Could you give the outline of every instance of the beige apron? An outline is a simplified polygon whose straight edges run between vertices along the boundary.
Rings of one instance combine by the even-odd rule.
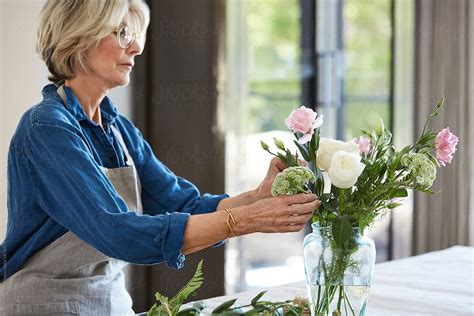
[[[80,239],[70,231],[35,254],[27,260],[20,270],[3,282],[2,295],[0,302],[5,302],[6,306],[0,307],[0,311],[10,315],[136,315],[132,309],[132,301],[125,285],[125,278],[122,270],[128,262],[108,257]],[[133,161],[119,132],[115,127],[110,126],[126,154],[127,166],[113,169],[102,168],[105,174],[111,182],[119,195],[126,203],[129,210],[143,214],[140,195],[141,191],[140,182]],[[65,103],[67,102],[62,85],[57,91]]]

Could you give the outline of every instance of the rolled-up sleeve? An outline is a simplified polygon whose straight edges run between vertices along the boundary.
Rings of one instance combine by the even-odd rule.
[[[157,236],[154,241],[161,248],[164,255],[164,260],[168,266],[175,269],[179,269],[183,267],[185,259],[185,257],[182,253],[184,231],[190,214],[184,213],[167,213],[163,215],[169,219],[165,223],[166,228],[162,229],[163,233]]]
[[[190,214],[177,212],[140,215],[129,209],[91,155],[78,127],[70,124],[35,123],[28,134],[25,149],[28,158],[30,171],[40,185],[34,187],[39,207],[54,220],[83,240],[108,256],[138,264],[154,264],[165,261],[170,267],[179,268],[183,265],[184,257],[181,253],[184,231]]]

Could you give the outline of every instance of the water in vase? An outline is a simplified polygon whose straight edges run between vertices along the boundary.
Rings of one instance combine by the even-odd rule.
[[[312,316],[361,316],[365,315],[365,310],[369,294],[370,286],[362,285],[352,285],[342,286],[338,285],[330,286],[312,284],[308,286],[308,296],[310,299],[310,303]]]

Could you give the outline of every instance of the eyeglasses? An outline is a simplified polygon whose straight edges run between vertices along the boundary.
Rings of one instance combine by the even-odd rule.
[[[119,44],[123,49],[128,49],[132,44],[135,39],[140,38],[138,34],[130,27],[126,26],[122,26],[115,30],[114,33],[116,33]]]

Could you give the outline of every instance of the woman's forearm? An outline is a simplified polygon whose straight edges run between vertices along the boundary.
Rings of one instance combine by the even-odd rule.
[[[220,241],[232,236],[232,234],[227,224],[228,213],[221,210],[207,214],[194,215],[190,217],[186,226],[184,237],[184,244],[182,250],[183,254],[189,254],[211,246]],[[241,225],[233,225],[233,230],[236,236],[242,235],[248,233],[244,231],[246,228]],[[241,219],[238,212],[233,212],[232,215],[241,223]]]
[[[232,197],[226,198],[220,201],[217,207],[217,210],[222,210],[226,208],[233,208],[242,206],[249,205],[255,202],[259,199],[258,194],[256,190],[252,190],[240,194],[236,196]]]
[[[222,210],[226,209],[230,209],[235,219],[239,218],[239,224],[241,224],[240,212],[234,209],[239,207],[249,205],[258,200],[257,191],[255,190],[251,190],[233,197],[226,198],[220,201],[215,212],[207,214],[194,215],[189,218],[186,228],[184,238],[184,244],[182,250],[184,254],[192,253],[211,246],[220,241],[226,239],[232,235],[227,223],[229,214]],[[241,225],[237,225],[233,228],[236,236],[242,235],[247,233]]]

